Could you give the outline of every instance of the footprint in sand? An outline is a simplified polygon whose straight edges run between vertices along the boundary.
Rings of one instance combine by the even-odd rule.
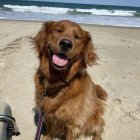
[[[132,118],[134,120],[140,120],[140,109],[137,109],[137,110],[129,112],[129,114],[128,114],[130,118]]]
[[[16,39],[7,45],[9,46],[7,47],[12,47],[18,45],[20,45],[20,41],[24,38],[20,37]]]
[[[114,99],[113,100],[114,103],[119,105],[122,104],[122,100],[118,98]]]
[[[107,79],[107,75],[103,73],[102,78],[101,76],[102,80],[103,80]]]
[[[110,105],[112,106],[110,106],[111,108],[110,112],[111,111],[110,113],[113,113],[111,114],[116,116],[114,117],[119,117],[123,114],[122,109],[122,100],[118,98],[116,98],[112,100]]]
[[[140,120],[140,107],[137,109],[133,111],[131,111],[127,113],[123,108],[124,107],[120,108],[119,107],[119,111],[126,117],[128,116],[130,118],[134,120]],[[113,98],[113,103],[115,104],[116,108],[117,106],[120,107],[122,103],[122,100],[118,98],[114,99]]]

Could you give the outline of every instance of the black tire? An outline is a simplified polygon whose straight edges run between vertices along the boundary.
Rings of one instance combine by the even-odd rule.
[[[12,140],[12,138],[8,133],[8,124],[5,122],[1,122],[0,120],[0,140]],[[1,103],[0,101],[0,115],[3,115],[12,116],[12,114],[11,109],[9,105],[5,103]]]

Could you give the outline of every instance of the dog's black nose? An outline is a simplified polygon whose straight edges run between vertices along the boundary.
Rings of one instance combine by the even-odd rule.
[[[72,41],[71,41],[67,39],[62,39],[59,43],[60,48],[64,51],[70,51],[68,50],[72,49]]]

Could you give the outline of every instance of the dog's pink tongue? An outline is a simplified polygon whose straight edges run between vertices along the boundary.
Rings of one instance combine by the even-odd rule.
[[[52,60],[55,65],[63,67],[64,66],[68,63],[68,60],[64,59],[61,58],[56,55],[53,55]]]

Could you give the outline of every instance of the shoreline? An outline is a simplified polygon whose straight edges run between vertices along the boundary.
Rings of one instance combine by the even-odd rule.
[[[140,29],[140,25],[139,27],[131,26],[127,26],[119,25],[121,26],[117,25],[110,25],[98,24],[88,23],[90,24],[84,23],[79,23],[77,24],[90,26],[101,27],[105,27],[112,28],[110,27],[115,28],[130,28],[135,29],[133,28]],[[17,22],[31,22],[36,23],[34,22],[38,23],[42,23],[46,21],[38,20],[25,20],[11,19],[0,19],[0,21],[7,21],[11,22],[9,21],[14,22],[14,21]],[[49,19],[48,21],[50,21]]]

